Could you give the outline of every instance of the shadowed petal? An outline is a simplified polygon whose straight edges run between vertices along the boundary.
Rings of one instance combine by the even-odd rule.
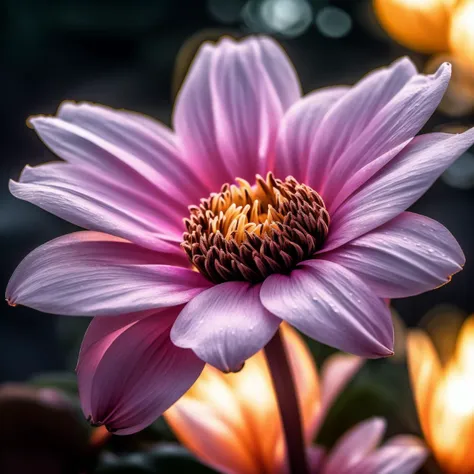
[[[330,453],[330,456],[323,468],[321,474],[349,474],[355,471],[351,470],[362,460],[374,451],[382,439],[386,426],[385,421],[381,418],[373,418],[358,424],[342,436]]]
[[[443,171],[474,143],[474,128],[461,134],[453,134],[437,133],[418,136],[394,159],[364,185],[331,215],[331,226],[328,238],[322,251],[324,252],[338,247],[382,225],[398,215],[416,201],[430,187]]]
[[[389,309],[360,279],[344,267],[329,261],[319,259],[306,262],[288,275],[273,274],[263,282],[260,296],[263,304],[269,311],[292,325],[312,338],[341,350],[365,357],[381,357],[393,354],[393,329]]]
[[[169,337],[170,329],[178,313],[180,308],[173,308],[157,312],[150,311],[137,314],[120,315],[115,318],[96,317],[89,326],[82,345],[77,368],[81,404],[85,415],[92,423],[103,424],[118,434],[131,434],[141,430],[150,424],[183,395],[195,381],[204,367],[204,363],[191,351],[174,346]]]
[[[449,231],[439,223],[429,218],[408,212],[404,212],[384,225],[325,255],[327,259],[337,263],[349,269],[363,280],[382,298],[396,298],[412,296],[438,287],[450,281],[452,275],[462,269],[465,259],[461,248]]]
[[[181,142],[184,155],[199,171],[201,177],[218,191],[224,182],[232,182],[237,176],[253,182],[256,173],[267,172],[267,163],[273,160],[274,146],[280,121],[285,110],[301,96],[296,75],[286,56],[279,46],[271,39],[250,38],[237,43],[226,37],[216,45],[204,44],[195,59],[177,99],[173,121],[176,132]]]
[[[211,284],[199,274],[185,267],[186,261],[185,256],[178,256],[147,250],[121,239],[104,234],[93,232],[79,232],[57,238],[37,248],[26,257],[17,268],[11,278],[6,291],[6,296],[10,304],[21,304],[38,310],[55,314],[92,316],[121,314],[126,312],[177,305],[188,301]]]
[[[195,353],[205,361],[224,372],[234,372],[240,370],[246,359],[250,357],[266,345],[278,329],[281,321],[266,310],[262,305],[259,298],[260,285],[254,285],[244,282],[228,282],[217,285],[194,298],[187,304],[178,317],[171,332],[171,337],[174,343],[180,347],[193,349]]]
[[[315,134],[320,126],[326,114],[330,109],[350,89],[346,87],[331,87],[315,91],[295,103],[286,113],[281,124],[278,136],[274,168],[274,172],[277,177],[284,179],[288,176],[292,176],[301,182],[308,182],[307,175],[308,162],[311,158],[311,150]]]
[[[400,435],[391,439],[380,448],[356,465],[350,472],[352,474],[415,474],[425,461],[428,455],[428,451],[422,442],[414,436],[404,435]]]

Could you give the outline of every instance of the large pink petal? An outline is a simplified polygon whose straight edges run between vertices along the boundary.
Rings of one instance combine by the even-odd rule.
[[[182,228],[182,219],[188,216],[188,205],[199,202],[200,198],[208,195],[209,191],[180,157],[173,133],[158,123],[152,128],[150,119],[144,119],[136,115],[89,104],[78,105],[66,103],[59,110],[57,117],[32,117],[30,122],[46,145],[57,155],[71,164],[85,170],[81,174],[95,175],[90,185],[92,193],[100,203],[100,188],[105,187],[124,189],[122,199],[109,201],[114,192],[104,191],[104,207],[119,209],[110,213],[109,220],[116,214],[119,221],[121,207],[125,205],[124,212],[143,206],[150,207],[156,217],[150,220],[150,227],[158,221],[163,225],[162,234],[170,228],[176,229],[172,234],[178,238]],[[62,167],[60,173],[57,168],[28,169],[21,179],[30,185],[16,184],[15,189],[25,189],[20,198],[28,199],[52,212],[61,211],[59,207],[49,204],[61,189],[62,200],[74,208],[69,213],[80,213],[82,204],[80,196],[89,192],[88,179],[81,180],[77,190],[71,189],[70,179],[67,175],[71,168]],[[105,230],[95,227],[98,219],[86,220],[85,226],[94,230]],[[41,185],[40,189],[33,189],[35,184]],[[49,180],[47,175],[48,171],[53,172]],[[171,220],[172,224],[164,225]]]
[[[364,359],[351,355],[338,353],[329,357],[322,366],[321,372],[320,383],[321,403],[315,419],[312,424],[312,432],[314,437],[323,423],[326,416],[332,405],[342,391],[351,380],[362,365]]]
[[[422,442],[417,437],[406,435],[401,435],[393,438],[386,443],[380,448],[356,465],[350,472],[352,474],[415,474],[425,461],[428,455],[428,451]]]
[[[381,418],[373,418],[360,423],[350,430],[340,439],[332,450],[320,474],[350,474],[354,472],[353,469],[358,463],[374,451],[382,439],[386,426],[385,421]]]
[[[177,244],[182,240],[184,211],[182,206],[173,205],[172,199],[167,200],[158,212],[158,203],[155,198],[141,188],[127,186],[126,182],[110,179],[105,173],[98,173],[91,167],[58,162],[32,167],[27,166],[23,171],[19,182],[10,181],[10,191],[16,197],[32,203],[78,226],[119,236],[143,246],[160,250],[166,245],[165,241],[175,241],[176,245],[169,245],[169,251],[182,252]]]
[[[173,345],[169,337],[170,329],[179,311],[180,307],[156,312],[122,315],[115,318],[96,317],[89,326],[81,348],[77,370],[81,403],[85,415],[93,423],[105,425],[118,434],[129,434],[137,432],[149,425],[182,396],[191,387],[205,365],[191,350],[181,349]]]
[[[275,141],[280,121],[286,109],[301,96],[296,76],[285,54],[275,42],[269,39],[251,38],[237,43],[226,37],[216,45],[206,44],[201,47],[177,99],[173,122],[185,156],[216,191],[226,182],[232,182],[237,176],[253,182],[256,174],[265,172],[273,159]]]
[[[443,64],[434,75],[411,75],[414,69],[412,64],[408,75],[406,69],[409,61],[405,59],[396,63],[391,76],[376,89],[384,91],[385,96],[382,100],[382,104],[377,103],[379,99],[370,89],[370,83],[362,97],[354,97],[353,101],[348,98],[346,104],[340,103],[340,110],[343,114],[346,107],[358,107],[363,116],[358,115],[358,122],[362,121],[365,125],[357,124],[350,137],[355,138],[340,156],[335,155],[336,161],[327,176],[322,193],[328,202],[332,201],[336,195],[342,200],[349,196],[353,189],[351,180],[360,181],[360,176],[355,177],[354,173],[374,161],[369,171],[373,174],[384,165],[383,161],[376,161],[377,158],[404,144],[417,134],[436,109],[444,94],[450,78],[451,68],[447,63]],[[376,113],[372,114],[371,103],[376,109]],[[369,108],[365,101],[369,95]],[[364,178],[369,179],[370,175],[364,174]],[[406,67],[402,68],[403,63]]]
[[[434,76],[416,75],[414,65],[406,58],[394,63],[391,67],[375,71],[352,88],[328,113],[314,138],[315,145],[311,158],[308,174],[309,184],[319,191],[332,211],[331,202],[355,173],[364,166],[414,137],[434,111],[441,99],[449,81],[450,67],[444,64]]]
[[[38,310],[55,314],[95,316],[100,315],[115,315],[133,311],[177,305],[185,303],[211,284],[198,273],[185,267],[186,261],[184,257],[147,250],[121,239],[95,232],[78,232],[58,238],[37,248],[23,260],[12,275],[6,291],[6,296],[10,304],[21,304]]]
[[[384,225],[325,255],[326,258],[348,268],[370,286],[382,298],[395,298],[412,296],[438,287],[448,282],[453,274],[461,270],[465,260],[463,253],[456,240],[444,226],[429,218],[408,212],[404,212]]]
[[[316,91],[304,97],[293,105],[286,113],[280,127],[277,142],[275,162],[273,171],[278,178],[283,179],[291,175],[301,182],[308,182],[307,176],[308,160],[312,157],[311,150],[313,145],[314,137],[326,114],[331,108],[349,89],[348,87],[331,87]]]
[[[273,336],[282,321],[269,313],[262,305],[259,298],[260,285],[252,285],[246,282],[228,282],[217,285],[203,292],[188,303],[178,317],[170,335],[174,343],[180,347],[193,349],[195,353],[205,361],[224,372],[234,372],[240,370],[246,360],[265,346]]]
[[[418,136],[394,159],[366,183],[331,215],[331,224],[328,238],[322,251],[332,250],[382,225],[398,215],[416,201],[430,187],[443,171],[474,143],[474,128],[461,134],[449,134],[439,133]]]
[[[95,135],[115,147],[119,148],[123,154],[119,158],[124,160],[122,166],[136,170],[155,186],[168,193],[187,205],[196,203],[210,191],[199,179],[193,168],[192,163],[188,163],[183,160],[176,142],[176,136],[172,131],[161,123],[150,118],[133,112],[127,112],[89,103],[82,103],[64,102],[58,110],[59,118]],[[120,163],[114,162],[114,167],[118,167]],[[105,166],[100,163],[94,163],[99,166]],[[154,174],[149,175],[150,171]]]
[[[338,264],[321,259],[306,262],[288,275],[273,274],[263,282],[260,296],[263,304],[269,311],[314,339],[343,351],[366,357],[379,357],[391,355],[393,350],[393,328],[389,309],[375,294],[370,288],[351,272]]]

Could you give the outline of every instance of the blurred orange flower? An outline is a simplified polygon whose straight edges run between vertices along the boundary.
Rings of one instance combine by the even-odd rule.
[[[403,45],[420,52],[429,53],[449,50],[449,32],[452,14],[459,0],[374,0],[374,8],[380,23],[390,36]]]
[[[225,474],[282,474],[287,473],[282,428],[276,399],[263,350],[247,360],[243,371],[227,375],[208,365],[191,389],[172,407],[164,415],[181,442],[207,464]],[[362,360],[354,356],[343,354],[334,354],[324,363],[319,378],[311,355],[302,338],[287,325],[282,325],[283,338],[290,361],[300,404],[310,472],[324,474],[375,474],[383,472],[387,474],[412,473],[423,463],[426,456],[426,449],[418,438],[406,435],[396,436],[378,448],[385,431],[384,419],[374,418],[357,424],[342,437],[328,454],[321,446],[311,444],[331,405],[361,365]]]
[[[447,474],[472,474],[474,470],[474,315],[463,324],[457,340],[455,351],[446,364],[442,365],[432,342],[425,332],[419,329],[411,332],[408,336],[407,343],[409,370],[420,422],[427,441],[440,465]]]
[[[471,113],[474,109],[474,0],[374,0],[374,9],[381,25],[393,39],[410,49],[424,53],[436,53],[426,66],[426,72],[430,73],[441,63],[447,61],[451,62],[453,67],[453,76],[445,96],[439,107],[442,112],[452,116],[458,116]]]

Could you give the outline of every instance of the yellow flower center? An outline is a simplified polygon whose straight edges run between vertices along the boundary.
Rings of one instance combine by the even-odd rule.
[[[254,186],[242,179],[236,179],[237,184],[225,184],[219,193],[214,193],[208,198],[202,200],[199,206],[190,206],[190,218],[185,220],[187,232],[184,233],[182,246],[194,266],[211,281],[218,283],[228,281],[243,281],[258,282],[263,280],[272,273],[285,273],[290,271],[300,262],[311,257],[321,246],[328,233],[329,216],[321,196],[307,185],[301,184],[292,177],[287,177],[284,181],[276,179],[270,172],[265,179],[258,175]]]

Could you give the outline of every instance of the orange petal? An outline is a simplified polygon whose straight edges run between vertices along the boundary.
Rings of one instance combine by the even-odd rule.
[[[260,473],[259,456],[253,444],[253,428],[246,423],[245,415],[239,399],[224,379],[225,375],[211,366],[207,365],[199,378],[187,393],[173,406],[165,412],[164,416],[179,440],[198,457],[204,462],[224,473],[255,474]]]
[[[428,53],[445,51],[449,49],[448,35],[449,35],[450,16],[457,0],[374,0],[375,12],[381,24],[393,39],[413,50]]]
[[[433,345],[427,335],[422,330],[414,330],[409,332],[407,339],[407,348],[409,372],[416,405],[421,425],[425,436],[429,444],[431,444],[430,410],[432,402],[433,395],[442,372],[438,356]]]
[[[164,414],[171,427],[183,444],[196,454],[201,460],[225,473],[247,474],[266,472],[275,472],[283,465],[282,460],[284,453],[283,433],[276,399],[264,352],[261,351],[247,360],[243,369],[237,373],[225,374],[210,366],[206,366],[201,376],[181,400]],[[318,408],[318,385],[316,369],[312,358],[301,336],[287,325],[282,324],[283,337],[295,378],[306,433],[309,434],[309,426]]]
[[[447,368],[445,373],[436,389],[431,407],[431,444],[435,456],[445,472],[460,474],[472,474],[474,470],[474,454],[473,450],[474,430],[474,375],[471,367],[471,373],[465,372],[454,360]]]

